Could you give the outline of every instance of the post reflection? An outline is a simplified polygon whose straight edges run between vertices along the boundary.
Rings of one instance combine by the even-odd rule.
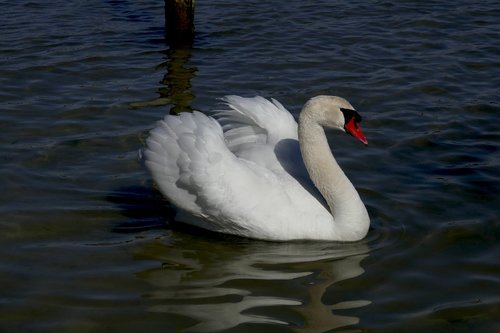
[[[192,111],[191,104],[194,96],[191,90],[191,81],[196,72],[196,68],[187,66],[191,57],[191,48],[182,47],[180,48],[171,48],[166,51],[166,61],[157,67],[162,68],[166,68],[166,73],[161,81],[163,86],[159,89],[160,98],[167,100],[174,105],[169,113],[178,113],[188,111]]]
[[[332,287],[335,283],[360,276],[364,271],[360,262],[369,255],[366,243],[347,244],[301,243],[271,243],[252,241],[237,244],[188,238],[188,240],[169,244],[159,240],[148,244],[137,253],[137,259],[154,260],[159,263],[157,267],[140,272],[138,276],[148,282],[152,288],[151,292],[143,296],[155,304],[150,307],[150,311],[181,315],[193,320],[197,323],[185,328],[188,332],[209,332],[229,329],[245,324],[287,325],[296,332],[321,332],[358,323],[359,318],[335,314],[335,309],[342,309],[344,315],[348,309],[366,306],[370,301],[348,299],[332,304],[324,304],[325,298],[332,298]]]
[[[159,96],[154,99],[129,103],[129,107],[133,109],[148,107],[162,106],[171,104],[172,106],[170,113],[175,114],[187,111],[192,111],[191,104],[194,98],[194,95],[191,90],[191,81],[197,71],[195,67],[190,67],[189,62],[192,52],[191,47],[172,47],[164,51],[165,58],[163,62],[155,67],[158,70],[164,70],[165,74],[160,82],[162,85],[158,90]]]

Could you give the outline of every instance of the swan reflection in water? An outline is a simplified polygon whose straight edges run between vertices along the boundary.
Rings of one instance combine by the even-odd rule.
[[[222,242],[208,238],[198,238],[184,234],[174,238],[164,237],[148,243],[136,254],[137,258],[157,261],[159,266],[138,273],[139,277],[147,281],[152,287],[152,291],[144,296],[158,305],[151,306],[149,311],[180,315],[190,319],[184,321],[183,331],[206,332],[225,330],[244,324],[288,325],[298,332],[321,332],[358,323],[359,318],[335,314],[335,310],[356,308],[368,305],[369,301],[348,299],[332,304],[324,304],[325,295],[332,299],[332,291],[328,289],[337,282],[356,277],[364,273],[361,262],[368,254],[368,247],[365,242],[351,243],[317,243],[307,242],[285,243],[272,243],[239,239]]]

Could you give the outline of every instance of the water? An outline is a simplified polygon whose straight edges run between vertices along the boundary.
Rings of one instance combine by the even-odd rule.
[[[0,332],[171,332],[175,331],[274,332],[491,332],[500,331],[499,199],[500,7],[496,1],[467,2],[255,1],[213,1],[196,3],[196,39],[191,49],[170,50],[163,40],[163,1],[21,2],[0,3],[2,22],[0,42],[0,172],[3,188],[0,194]],[[365,201],[373,222],[367,239],[353,244],[301,242],[271,243],[210,234],[172,224],[172,213],[136,156],[154,122],[167,113],[215,107],[217,98],[228,94],[259,95],[277,98],[296,115],[303,102],[314,95],[326,93],[346,97],[364,117],[362,125],[370,143],[366,149],[349,137],[331,133],[333,151]]]

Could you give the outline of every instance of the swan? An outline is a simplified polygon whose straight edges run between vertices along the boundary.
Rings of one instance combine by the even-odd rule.
[[[245,237],[273,241],[306,240],[341,241],[358,241],[366,236],[370,222],[368,213],[358,193],[335,160],[328,143],[324,128],[332,128],[348,133],[367,146],[368,142],[359,125],[361,117],[348,101],[340,97],[323,95],[313,97],[303,106],[298,123],[279,101],[258,96],[247,98],[233,95],[222,98],[226,108],[212,112],[210,116],[197,111],[168,116],[159,121],[146,140],[145,163],[160,191],[178,209],[176,220],[213,231]]]

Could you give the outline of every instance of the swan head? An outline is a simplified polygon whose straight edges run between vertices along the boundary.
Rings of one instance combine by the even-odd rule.
[[[351,135],[366,145],[369,144],[359,125],[362,119],[362,118],[359,114],[348,101],[341,97],[324,95],[320,95],[312,98],[305,104],[302,112],[305,116],[313,118],[320,126],[341,130]]]

